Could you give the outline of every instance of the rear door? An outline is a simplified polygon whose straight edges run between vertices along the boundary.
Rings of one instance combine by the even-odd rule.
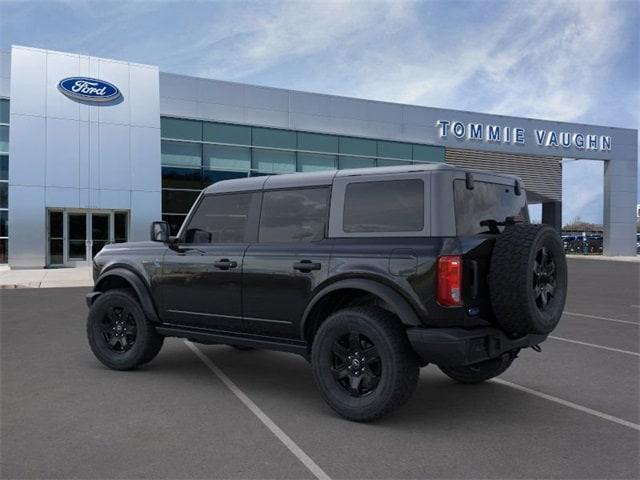
[[[210,329],[242,331],[242,271],[244,254],[255,234],[255,226],[259,209],[260,193],[240,192],[204,196],[186,226],[179,241],[170,247],[164,257],[162,283],[162,318],[164,322]]]
[[[326,236],[330,191],[329,187],[323,186],[264,191],[257,243],[251,245],[244,254],[243,311],[246,330],[250,333],[291,338],[299,338],[299,323],[314,288],[327,277],[332,243]]]

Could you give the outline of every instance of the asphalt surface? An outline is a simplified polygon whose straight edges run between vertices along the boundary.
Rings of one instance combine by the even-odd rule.
[[[524,392],[510,385],[493,381],[474,386],[457,385],[431,366],[422,370],[417,391],[407,405],[393,415],[373,424],[356,424],[337,418],[319,397],[307,362],[294,355],[263,351],[240,352],[225,346],[197,346],[200,350],[306,454],[331,478],[639,478],[640,445],[639,390],[639,289],[640,263],[570,260],[570,290],[566,312],[612,319],[608,320],[567,314],[539,354],[527,349],[500,379],[531,390]],[[145,368],[131,372],[111,372],[94,359],[85,340],[84,288],[66,289],[25,289],[0,291],[1,386],[1,477],[9,478],[314,478],[311,470],[180,340],[168,339],[160,355]]]

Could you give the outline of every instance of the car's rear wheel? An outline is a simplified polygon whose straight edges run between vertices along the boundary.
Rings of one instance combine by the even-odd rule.
[[[320,327],[314,339],[311,360],[314,376],[323,399],[340,415],[353,421],[370,421],[394,411],[408,400],[416,387],[419,371],[417,359],[408,341],[404,328],[396,317],[383,309],[372,307],[357,307],[339,311],[330,316]]]
[[[129,291],[120,289],[106,291],[96,299],[90,309],[87,321],[87,335],[91,349],[98,360],[108,367],[117,370],[129,370],[151,361],[159,352],[163,344],[164,337],[158,334],[154,327],[144,314],[137,300]]]
[[[488,360],[470,365],[453,367],[439,366],[440,370],[450,378],[460,383],[467,384],[474,384],[482,382],[498,376],[506,371],[510,366],[516,356],[509,353],[506,353],[497,358]]]

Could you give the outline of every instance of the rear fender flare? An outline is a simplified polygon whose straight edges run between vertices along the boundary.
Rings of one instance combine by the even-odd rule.
[[[118,278],[125,281],[134,291],[146,316],[152,321],[156,322],[160,321],[151,295],[149,289],[143,280],[135,273],[126,268],[119,267],[108,270],[99,276],[95,283],[94,292],[104,292],[103,287],[108,279]],[[91,299],[94,301],[100,295],[97,295]]]
[[[301,338],[306,338],[306,331],[307,322],[315,306],[327,295],[338,290],[354,289],[365,291],[381,299],[390,306],[393,311],[404,325],[413,327],[422,325],[420,319],[411,305],[403,296],[390,287],[376,281],[367,279],[345,279],[332,284],[322,289],[314,296],[305,309],[302,319],[300,329]]]

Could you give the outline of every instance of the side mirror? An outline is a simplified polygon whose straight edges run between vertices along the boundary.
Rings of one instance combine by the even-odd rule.
[[[150,237],[151,241],[166,243],[169,241],[169,224],[164,221],[155,221],[151,223],[150,232]]]

